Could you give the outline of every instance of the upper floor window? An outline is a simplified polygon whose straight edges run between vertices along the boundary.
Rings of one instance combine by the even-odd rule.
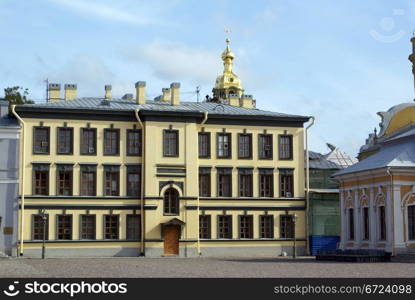
[[[119,178],[120,174],[119,171],[119,166],[110,166],[106,165],[108,166],[104,166],[104,186],[105,196],[119,196]]]
[[[50,148],[50,129],[49,127],[45,127],[41,126],[43,127],[34,127],[33,138],[33,153],[36,154],[49,154]]]
[[[80,191],[80,195],[83,196],[96,196],[96,180],[97,176],[96,171],[96,166],[94,165],[81,165],[81,172]]]
[[[259,159],[272,159],[273,157],[273,147],[272,134],[260,134],[259,137]]]
[[[259,196],[262,197],[272,197],[274,196],[273,189],[273,183],[274,185],[273,178],[273,169],[259,169]]]
[[[280,135],[279,138],[279,159],[282,160],[289,160],[293,159],[293,142],[292,135]]]
[[[280,197],[284,197],[289,198],[294,197],[293,188],[293,170],[291,169],[279,169],[280,175]]]
[[[231,158],[231,133],[218,133],[217,136],[217,157],[220,158]]]
[[[141,193],[141,179],[140,181],[141,175],[141,167],[138,165],[127,165],[127,196],[139,196]]]
[[[168,188],[165,193],[164,196],[164,214],[167,215],[178,215],[179,213],[179,195],[176,189],[172,188]]]
[[[209,168],[199,168],[199,196],[204,197],[210,197],[211,195],[211,169]]]
[[[139,129],[128,129],[127,132],[127,155],[134,156],[141,156],[142,154],[142,131]]]
[[[252,158],[252,134],[248,134],[244,133],[242,134],[238,134],[238,158],[243,159],[247,159]]]
[[[293,216],[291,215],[286,215],[280,215],[280,238],[294,238],[294,223]]]
[[[67,196],[71,196],[72,195],[73,173],[73,169],[72,165],[65,165],[61,164],[63,165],[57,165],[57,174],[56,172],[57,180],[57,195]]]
[[[33,167],[33,178],[32,182],[33,190],[33,195],[49,195],[49,165],[45,164],[34,164]]]
[[[94,128],[81,128],[80,150],[80,155],[94,155],[96,154],[96,150],[97,130]]]
[[[104,155],[119,155],[119,149],[120,133],[119,129],[110,129],[106,128],[105,130],[104,128]]]
[[[177,157],[179,154],[179,131],[177,130],[164,130],[163,133],[163,156],[168,157]]]
[[[210,133],[208,132],[199,132],[198,137],[198,144],[199,158],[209,158],[210,156]]]
[[[73,128],[65,127],[61,127],[57,128],[57,153],[60,154],[72,154],[73,152]]]
[[[253,187],[252,169],[239,169],[239,196],[242,197],[252,197],[253,194],[252,189],[253,191],[252,185]]]
[[[232,195],[232,169],[230,168],[218,168],[217,171],[217,175],[218,183],[217,187],[218,191],[217,192],[219,197],[231,197]]]

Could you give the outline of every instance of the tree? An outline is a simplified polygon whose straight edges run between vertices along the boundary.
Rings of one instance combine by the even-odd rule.
[[[15,104],[32,104],[35,102],[33,101],[28,99],[28,97],[29,93],[27,88],[24,88],[19,86],[15,86],[13,87],[8,87],[4,89],[4,92],[5,96],[3,100],[8,101],[9,103],[9,111],[11,110],[11,106]]]

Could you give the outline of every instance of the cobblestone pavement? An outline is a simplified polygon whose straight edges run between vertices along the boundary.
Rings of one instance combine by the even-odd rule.
[[[259,277],[263,278],[268,277],[411,277],[415,277],[415,260],[394,261],[387,263],[351,263],[329,262],[318,262],[309,257],[304,257],[294,260],[286,258],[174,258],[86,258],[48,259],[8,258],[0,259],[0,277],[89,277]]]

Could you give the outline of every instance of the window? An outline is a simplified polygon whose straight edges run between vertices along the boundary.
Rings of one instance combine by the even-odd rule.
[[[217,157],[220,158],[231,158],[231,133],[218,133],[217,136]]]
[[[243,133],[245,134],[238,134],[238,158],[241,159],[247,159],[252,158],[252,134],[247,134]]]
[[[179,134],[178,130],[164,130],[163,133],[163,155],[166,157],[177,157],[179,152],[179,147],[178,149],[179,143],[178,138],[179,138],[178,134]]]
[[[274,236],[274,223],[273,216],[271,215],[264,215],[260,216],[260,238],[273,238]]]
[[[97,132],[95,128],[81,128],[81,135],[80,146],[81,144],[80,153],[82,155],[95,155],[96,153],[96,142]]]
[[[200,215],[199,218],[199,237],[202,239],[210,239],[211,237],[211,216],[209,215]]]
[[[232,197],[232,169],[230,168],[219,168],[217,169],[218,187],[218,192],[217,192],[219,197]]]
[[[253,238],[253,216],[249,215],[244,215],[239,217],[239,238],[244,239],[242,238],[251,239]]]
[[[273,189],[273,169],[259,169],[259,196],[262,197],[272,197],[274,196]]]
[[[279,138],[279,159],[282,160],[289,160],[293,159],[292,135],[280,135]]]
[[[104,175],[105,183],[104,181],[105,196],[119,196],[119,174],[120,176],[119,170],[119,166],[110,166],[106,165],[108,166],[104,166]]]
[[[369,240],[370,232],[369,212],[369,207],[364,207],[363,210],[363,240]]]
[[[81,234],[80,239],[84,239],[95,240],[96,238],[96,216],[94,215],[81,215]]]
[[[273,157],[273,144],[272,134],[260,134],[259,137],[259,159],[272,159]]]
[[[281,169],[279,170],[280,174],[280,197],[284,197],[289,198],[294,197],[293,190],[293,170],[291,169]]]
[[[167,189],[164,195],[164,214],[167,215],[178,215],[179,213],[179,196],[177,190],[173,188],[168,188],[170,189]]]
[[[280,238],[284,238],[286,239],[290,238],[294,238],[294,227],[293,216],[291,215],[281,215],[280,218]]]
[[[386,240],[386,219],[385,210],[385,206],[380,206],[379,209],[379,239],[382,240]]]
[[[218,238],[223,239],[231,239],[232,237],[232,216],[230,215],[222,215],[218,216]]]
[[[204,197],[210,197],[211,195],[211,169],[209,168],[199,168],[199,196]]]
[[[141,235],[141,216],[139,215],[127,215],[127,226],[126,239],[129,240],[136,240],[140,239]]]
[[[44,236],[44,230],[43,219],[41,215],[33,215],[32,218],[32,240],[43,240]],[[49,223],[49,217],[50,216],[46,215],[45,234],[45,240],[48,240],[49,230],[48,231]]]
[[[71,240],[72,238],[72,215],[57,215],[57,239],[60,240]]]
[[[130,129],[128,130],[127,131],[127,155],[132,156],[141,156],[142,154],[142,131],[140,130],[136,130]]]
[[[104,129],[104,155],[119,155],[119,140],[120,138],[119,133],[120,133],[119,129]]]
[[[138,165],[128,165],[127,168],[127,196],[140,196],[141,194],[141,167]]]
[[[252,197],[252,188],[253,182],[252,173],[252,169],[240,169],[238,170],[239,174],[239,197]]]
[[[33,147],[33,153],[36,154],[49,154],[50,140],[50,128],[48,127],[34,127],[33,140],[34,138]]]
[[[209,158],[210,156],[210,133],[206,132],[199,132],[198,137],[198,142],[199,158]]]
[[[45,164],[34,164],[33,167],[33,179],[32,183],[33,189],[33,195],[49,195],[49,165]]]
[[[119,215],[104,215],[104,239],[110,240],[114,240],[119,239]]]
[[[355,232],[354,225],[354,210],[355,209],[351,208],[349,210],[349,240],[354,240],[354,230]]]
[[[81,165],[81,169],[80,194],[82,196],[96,196],[96,177],[97,179],[96,166],[94,165]]]
[[[73,169],[72,165],[57,165],[57,174],[56,172],[57,180],[57,195],[66,196],[70,196],[72,195],[73,175]]]
[[[411,240],[415,240],[415,205],[412,205],[407,207],[408,215],[408,239]]]
[[[57,153],[60,154],[72,154],[73,152],[73,128],[65,127],[58,127],[57,130]]]

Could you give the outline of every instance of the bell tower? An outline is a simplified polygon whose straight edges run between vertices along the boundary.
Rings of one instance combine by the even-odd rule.
[[[234,53],[230,50],[230,40],[226,38],[226,47],[222,54],[221,59],[222,57],[224,68],[223,73],[216,78],[215,86],[212,91],[214,100],[225,104],[229,104],[231,96],[237,96],[238,98],[242,96],[244,91],[242,87],[241,81],[239,77],[233,72],[233,61],[235,57]]]

